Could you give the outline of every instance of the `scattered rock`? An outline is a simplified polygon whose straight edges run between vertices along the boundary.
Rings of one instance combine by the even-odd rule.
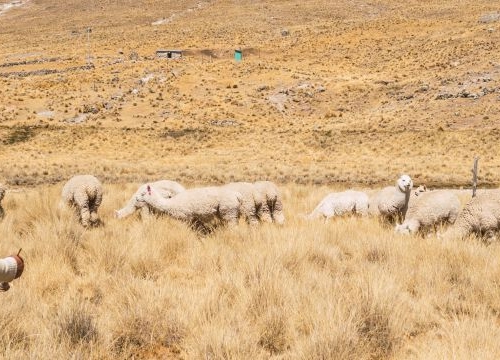
[[[326,88],[324,86],[320,85],[316,87],[317,92],[319,93],[327,91],[326,90]]]
[[[453,98],[455,97],[455,95],[448,93],[440,93],[442,94],[438,94],[435,99],[438,100],[443,100]]]
[[[493,13],[485,14],[480,17],[479,20],[480,23],[489,23],[496,22],[500,20],[500,14],[499,12],[495,12]]]
[[[149,74],[145,76],[139,80],[139,84],[141,85],[145,85],[146,84],[155,77],[154,74]]]
[[[415,91],[419,93],[426,92],[429,90],[429,85],[425,84],[423,85],[417,90]]]
[[[123,93],[119,92],[120,93],[116,93],[111,96],[112,101],[113,100],[117,100],[122,101],[124,97]]]
[[[178,78],[181,74],[182,76],[182,70],[180,69],[175,68],[171,70],[171,74],[176,78]]]
[[[150,24],[153,26],[157,26],[167,24],[171,22],[175,19],[176,15],[174,14],[167,18],[162,18],[155,21]]]
[[[81,112],[89,114],[88,113],[96,114],[100,111],[99,107],[94,104],[86,104],[82,106],[84,107],[83,108]]]
[[[237,121],[232,119],[225,119],[221,120],[214,120],[210,121],[210,124],[214,126],[225,127],[238,126],[242,125]]]
[[[270,102],[278,111],[283,112],[285,109],[285,103],[287,100],[287,94],[283,92],[281,92],[276,94],[272,95],[268,98]]]
[[[38,116],[47,117],[49,118],[54,117],[55,113],[56,112],[48,110],[44,110],[37,113]]]
[[[78,124],[82,123],[86,121],[88,117],[88,114],[80,114],[72,118],[66,120],[67,123]]]
[[[139,56],[137,52],[133,51],[129,54],[129,60],[133,61],[137,61],[139,58]]]
[[[414,94],[403,94],[398,96],[395,98],[399,101],[408,100],[410,100],[414,98]]]

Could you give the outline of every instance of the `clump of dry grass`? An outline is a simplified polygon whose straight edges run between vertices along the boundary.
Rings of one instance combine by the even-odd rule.
[[[221,229],[209,236],[199,237],[183,224],[167,218],[154,218],[144,221],[134,216],[121,221],[112,217],[113,211],[136,189],[134,184],[105,186],[106,193],[100,212],[106,223],[103,227],[85,230],[69,214],[57,209],[60,190],[58,186],[41,187],[10,194],[6,199],[6,217],[0,224],[1,250],[5,255],[22,246],[26,261],[26,272],[2,298],[0,338],[4,357],[21,358],[34,354],[41,357],[130,358],[286,358],[295,359],[348,358],[371,359],[388,358],[471,357],[494,358],[500,355],[497,339],[499,331],[500,296],[496,285],[500,270],[498,243],[487,246],[475,239],[443,242],[434,237],[425,238],[396,236],[391,229],[370,218],[344,218],[326,222],[309,222],[296,215],[311,209],[328,188],[292,185],[283,188],[287,221],[283,228],[267,224],[252,229],[242,222],[236,229]]]

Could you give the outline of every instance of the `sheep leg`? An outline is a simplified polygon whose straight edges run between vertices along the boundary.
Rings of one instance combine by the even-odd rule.
[[[80,209],[80,220],[81,224],[85,227],[88,227],[90,224],[91,219],[91,215],[90,210],[88,206],[82,206]]]
[[[91,201],[89,205],[90,217],[90,223],[93,225],[98,225],[100,222],[100,220],[97,212],[100,205],[102,201],[102,196],[97,196],[94,201]]]
[[[490,229],[486,231],[484,235],[484,239],[485,243],[489,245],[496,241],[497,240],[495,232],[491,229]]]
[[[258,218],[256,212],[256,207],[254,202],[246,201],[245,200],[241,206],[241,215],[246,218],[245,219],[248,224],[254,226],[252,225],[256,225],[259,223]]]
[[[355,213],[363,217],[367,216],[368,214],[368,204],[356,204],[354,209]]]
[[[262,221],[270,223],[273,221],[271,214],[271,212],[268,204],[266,203],[268,202],[263,202],[259,209],[258,214],[259,219]]]
[[[219,219],[223,224],[227,224],[233,226],[238,224],[239,214],[239,210],[238,208],[221,205],[219,205],[218,211],[218,215]]]
[[[84,227],[90,226],[91,215],[91,211],[88,197],[85,192],[77,192],[74,196],[71,202],[72,205],[78,213],[80,222]]]
[[[254,226],[259,224],[259,220],[255,212],[251,213],[246,216],[246,220],[249,225]]]
[[[272,214],[271,214],[273,219],[277,224],[281,225],[284,223],[285,219],[283,211],[283,205],[280,199],[276,199],[276,200],[272,209]]]

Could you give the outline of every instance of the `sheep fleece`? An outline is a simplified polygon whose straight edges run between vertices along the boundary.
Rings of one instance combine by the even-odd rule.
[[[62,190],[62,198],[69,206],[74,206],[79,210],[81,223],[86,226],[90,223],[96,223],[98,220],[97,211],[102,201],[103,195],[103,191],[101,182],[97,178],[92,175],[76,175],[69,180],[64,186]]]
[[[460,201],[457,195],[448,190],[438,190],[421,193],[418,197],[413,197],[408,210],[405,221],[402,225],[409,225],[412,232],[419,230],[421,228],[427,228],[446,221],[450,223],[454,223],[460,211]]]
[[[366,215],[368,211],[368,196],[363,192],[351,190],[331,193],[324,198],[308,217],[311,218],[317,218],[321,216],[328,218],[335,216],[339,216],[350,213],[362,215]]]
[[[500,229],[500,189],[496,189],[477,194],[477,196],[471,199],[460,213],[454,225],[445,233],[445,237],[457,237],[462,238],[471,233],[475,233],[481,235]]]

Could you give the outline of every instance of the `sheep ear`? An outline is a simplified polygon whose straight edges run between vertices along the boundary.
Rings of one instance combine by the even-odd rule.
[[[147,191],[150,196],[151,194],[151,189],[150,185],[147,185]]]

